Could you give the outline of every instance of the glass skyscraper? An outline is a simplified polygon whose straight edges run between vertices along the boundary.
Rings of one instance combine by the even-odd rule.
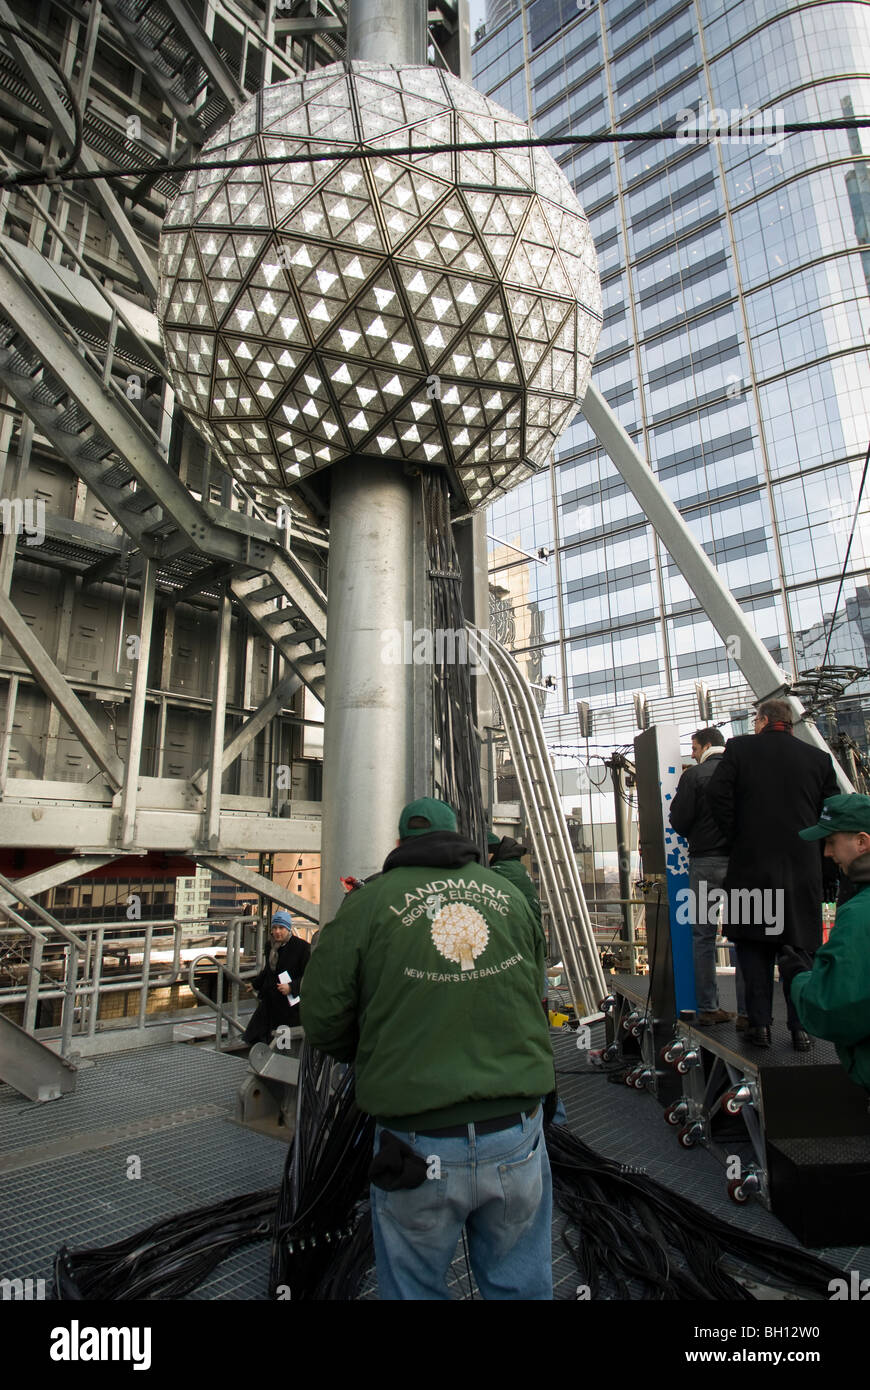
[[[833,120],[870,111],[870,6],[860,3],[797,4],[774,0],[492,0],[472,52],[478,88],[532,122],[539,136],[648,131],[650,139],[553,150],[589,216],[602,276],[605,316],[593,377],[782,668],[797,675],[819,665],[824,653],[870,434],[870,168],[863,154],[870,131],[759,136],[759,125],[776,132],[783,122]],[[564,716],[582,698],[601,712],[632,708],[633,691],[697,724],[695,681],[723,690],[742,683],[735,662],[581,415],[562,438],[550,469],[493,505],[489,517],[496,629],[538,684],[551,686],[545,713]],[[870,490],[867,484],[826,662],[863,668],[870,665]],[[737,139],[703,142],[655,138],[656,131],[716,125],[721,110],[745,125]],[[864,741],[864,710],[858,701],[849,727]]]

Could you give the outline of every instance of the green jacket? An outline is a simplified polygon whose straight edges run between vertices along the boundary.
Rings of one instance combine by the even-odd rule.
[[[494,852],[490,866],[494,871],[518,887],[529,904],[537,921],[541,922],[541,904],[532,880],[524,865],[520,862],[524,848],[515,841],[505,837]]]
[[[803,1026],[813,1035],[833,1042],[843,1066],[853,1081],[870,1090],[870,884],[864,884],[854,896],[837,909],[836,923],[828,941],[816,952],[812,970],[795,975],[791,985],[791,996]]]
[[[336,918],[322,929],[305,975],[301,1006],[302,1023],[310,1043],[341,1061],[355,1060],[357,1101],[361,1109],[393,1128],[421,1131],[533,1109],[555,1084],[548,1025],[541,1009],[539,986],[545,959],[544,937],[520,891],[487,868],[470,861],[476,848],[456,833],[435,832],[406,840],[387,858],[382,875],[347,896]]]

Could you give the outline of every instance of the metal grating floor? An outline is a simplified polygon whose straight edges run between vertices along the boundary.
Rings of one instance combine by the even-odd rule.
[[[237,1125],[232,1119],[236,1091],[248,1068],[245,1060],[188,1045],[170,1044],[96,1058],[94,1066],[80,1073],[77,1093],[38,1107],[1,1085],[0,1095],[0,1278],[51,1278],[52,1259],[61,1244],[80,1247],[112,1243],[168,1215],[280,1183],[286,1145]],[[737,1208],[727,1197],[723,1169],[705,1149],[681,1150],[653,1098],[611,1083],[600,1073],[588,1068],[569,1033],[553,1032],[559,1085],[571,1126],[591,1146],[629,1166],[640,1168],[715,1214],[769,1237],[795,1245],[793,1236],[759,1203]],[[233,1254],[189,1299],[194,1300],[267,1299],[269,1246],[261,1242]],[[554,1298],[575,1300],[578,1273],[561,1240],[561,1220],[554,1222]],[[870,1249],[823,1251],[832,1263],[870,1275]],[[471,1297],[461,1251],[449,1280],[455,1299]],[[128,1158],[135,1154],[141,1159],[141,1178],[127,1178]],[[377,1298],[372,1275],[362,1289],[361,1299]],[[603,1027],[593,1031],[593,1046],[603,1042]]]

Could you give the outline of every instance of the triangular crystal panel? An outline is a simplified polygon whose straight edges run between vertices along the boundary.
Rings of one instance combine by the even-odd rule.
[[[344,185],[355,180],[357,170],[350,168],[342,171],[316,192],[312,198],[283,224],[283,229],[304,239],[334,240],[370,252],[383,250],[383,243],[366,185],[362,179],[358,180],[356,193],[347,192]]]

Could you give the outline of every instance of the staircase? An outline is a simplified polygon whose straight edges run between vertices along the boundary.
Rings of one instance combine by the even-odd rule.
[[[26,286],[10,255],[0,252],[0,385],[8,391],[70,467],[116,519],[139,552],[156,560],[159,573],[180,589],[223,566],[234,569],[230,591],[303,682],[323,699],[326,596],[299,560],[278,543],[267,521],[204,505],[194,497],[168,463],[156,434],[119,388],[103,377],[101,362],[47,296],[34,286]]]
[[[543,890],[551,909],[554,932],[576,1007],[587,1017],[599,1012],[600,1000],[608,993],[572,846],[569,837],[554,770],[547,746],[540,714],[528,684],[512,657],[503,646],[469,624],[469,645],[477,663],[484,668],[497,699],[518,780],[535,856],[539,865]]]
[[[215,130],[224,125],[247,97],[232,71],[184,0],[104,0],[103,10],[111,19],[171,110],[191,150],[198,150]]]

